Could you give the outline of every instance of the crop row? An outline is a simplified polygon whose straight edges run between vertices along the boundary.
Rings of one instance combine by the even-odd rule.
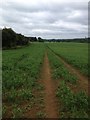
[[[50,62],[52,70],[53,68],[52,73],[53,79],[58,79],[62,78],[63,79],[67,82],[69,82],[73,84],[76,84],[78,81],[78,77],[77,79],[76,75],[71,74],[67,68],[66,68],[62,62],[61,63],[59,59],[56,58],[58,57],[54,55],[56,54],[53,54],[49,49],[48,54],[48,55]]]
[[[47,45],[49,46],[47,47],[49,47],[59,56],[63,58],[69,63],[73,65],[75,67],[79,69],[80,69],[80,71],[84,74],[88,76],[88,44],[86,43],[81,44],[83,43],[53,43],[55,44],[52,43]]]
[[[57,90],[56,95],[58,98],[60,104],[60,108],[59,110],[60,114],[60,118],[88,118],[88,97],[85,92],[84,90],[80,91],[77,92],[79,93],[74,93],[69,87],[67,83],[69,82],[72,83],[72,87],[73,86],[78,83],[78,80],[76,76],[71,74],[65,67],[63,64],[52,51],[48,50],[48,56],[50,64],[52,71],[51,70],[53,79],[58,79],[59,84]]]
[[[63,80],[60,86],[59,86],[56,94],[59,99],[60,103],[61,105],[62,103],[62,108],[61,106],[59,113],[60,111],[60,117],[63,118],[88,118],[88,111],[89,113],[88,104],[88,97],[84,91],[78,91],[78,93],[74,94],[71,90],[65,83]]]
[[[12,118],[23,117],[24,113],[28,111],[26,111],[26,107],[27,105],[29,110],[34,104],[35,104],[36,100],[35,94],[32,92],[36,89],[40,89],[42,86],[39,85],[37,79],[38,79],[40,70],[43,60],[45,48],[42,44],[32,44],[32,45],[26,48],[16,50],[8,51],[3,51],[3,59],[4,59],[2,67],[3,72],[2,77],[3,75],[3,118],[4,116]],[[23,107],[22,109],[23,103],[25,107]],[[9,114],[8,112],[9,109]]]

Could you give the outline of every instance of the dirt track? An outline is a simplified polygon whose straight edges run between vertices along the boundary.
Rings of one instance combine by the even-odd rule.
[[[50,68],[48,59],[47,54],[48,53],[45,53],[44,62],[43,63],[41,75],[42,84],[44,84],[45,89],[44,93],[45,92],[44,98],[45,106],[45,111],[47,116],[45,117],[50,118],[57,118],[58,117],[58,113],[57,110],[58,112],[57,105],[57,99],[55,95],[56,94],[55,91],[56,90],[54,82],[51,78]]]

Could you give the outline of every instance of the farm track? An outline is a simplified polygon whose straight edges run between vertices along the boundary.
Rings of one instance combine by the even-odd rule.
[[[78,84],[79,82],[78,87],[74,86],[74,88],[72,85],[68,85],[74,90],[72,91],[78,92],[78,90],[82,90],[82,89],[86,91],[87,95],[88,93],[88,78],[80,73],[81,72],[68,63],[61,57],[56,54],[53,50],[49,48],[53,53],[65,66],[70,72],[78,77]]]
[[[54,82],[51,78],[50,68],[48,58],[47,53],[45,53],[44,62],[43,63],[41,75],[42,84],[43,84],[45,88],[44,91],[45,95],[44,93],[44,99],[45,107],[46,117],[49,118],[58,118],[58,108],[56,94],[56,87]]]

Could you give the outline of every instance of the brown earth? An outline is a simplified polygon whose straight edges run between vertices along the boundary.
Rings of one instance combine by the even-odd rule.
[[[49,118],[58,118],[58,110],[57,99],[55,93],[56,95],[56,89],[54,81],[51,79],[51,76],[49,63],[47,55],[47,53],[45,53],[45,56],[43,65],[41,75],[42,84],[44,84],[45,90],[44,89],[45,94],[44,95],[45,107],[46,117]]]

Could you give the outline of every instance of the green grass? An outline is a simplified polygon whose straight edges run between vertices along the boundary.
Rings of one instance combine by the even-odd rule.
[[[3,89],[3,98],[4,104],[8,105],[13,106],[13,104],[15,104],[20,107],[20,104],[21,106],[23,102],[27,102],[28,101],[29,103],[36,100],[33,99],[36,99],[35,94],[34,96],[33,90],[42,89],[39,84],[38,81],[40,70],[40,69],[42,65],[44,55],[45,51],[45,48],[43,44],[33,44],[29,46],[21,49],[11,50],[4,50],[3,53],[3,60],[2,67],[3,75],[2,73],[3,81],[2,79],[3,85],[2,83]],[[14,110],[12,106],[12,110],[14,115],[10,114],[12,115],[10,116],[15,118],[16,117],[20,115],[18,114],[19,112],[21,117],[22,111],[21,113],[21,108],[14,108]],[[8,108],[6,107],[7,108],[5,113],[9,112],[8,111]],[[2,115],[5,116],[5,115],[6,114]]]
[[[57,54],[63,58],[69,63],[73,65],[75,67],[79,69],[80,69],[80,71],[84,74],[88,76],[88,44],[86,43],[52,43],[48,44],[48,46],[49,47]]]
[[[57,96],[59,99],[61,105],[62,103],[63,107],[60,108],[60,117],[65,118],[88,118],[88,109],[89,111],[88,106],[88,98],[85,92],[81,91],[80,91],[76,94],[75,94],[71,91],[69,87],[68,88],[64,81],[63,80],[57,91]]]
[[[49,49],[48,51],[48,56],[50,63],[52,71],[52,75],[53,79],[63,79],[67,82],[69,82],[73,84],[76,84],[77,80],[78,80],[76,76],[70,73],[67,68],[65,68],[64,64],[54,55],[56,54],[53,54]]]
[[[40,118],[38,119],[42,118],[46,118],[46,114],[44,112],[40,111],[38,113],[37,111],[36,118]]]
[[[23,110],[19,107],[16,105],[13,106],[12,114],[12,118],[22,118],[23,116]]]

